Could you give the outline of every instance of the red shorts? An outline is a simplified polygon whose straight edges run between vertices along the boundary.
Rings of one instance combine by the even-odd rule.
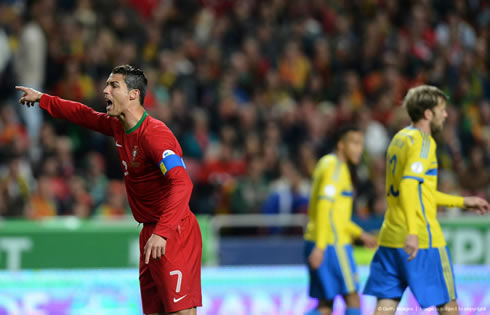
[[[165,254],[159,259],[150,258],[149,264],[145,264],[143,250],[147,241],[152,234],[156,224],[145,224],[140,234],[140,274],[139,276],[143,310],[145,314],[164,312],[168,313],[200,306],[202,305],[201,286],[201,268],[202,240],[199,226],[196,217],[192,214],[182,219],[177,229],[177,231],[172,238],[167,239]]]

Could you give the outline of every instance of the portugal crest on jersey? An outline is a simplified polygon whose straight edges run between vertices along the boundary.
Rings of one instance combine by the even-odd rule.
[[[139,167],[140,165],[140,163],[135,161],[136,159],[136,157],[138,153],[138,146],[134,146],[132,150],[132,155],[131,153],[132,159],[130,163],[131,166],[134,167]]]

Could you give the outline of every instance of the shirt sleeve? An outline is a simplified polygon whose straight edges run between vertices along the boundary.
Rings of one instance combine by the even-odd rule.
[[[40,107],[49,112],[50,115],[56,118],[60,118],[89,129],[94,130],[109,136],[113,136],[113,131],[111,121],[113,118],[106,114],[98,112],[83,104],[77,102],[65,100],[58,97],[45,94],[43,94],[39,103]]]
[[[464,206],[464,197],[451,195],[436,191],[436,201],[437,205],[452,207],[456,207],[463,208]]]
[[[422,213],[422,210],[420,202],[418,202],[418,197],[416,199],[413,197],[419,195],[418,187],[421,183],[413,179],[406,179],[401,182],[399,189],[400,193],[400,199],[401,207],[405,215],[408,230],[408,234],[413,234],[418,235],[417,218],[417,213]]]
[[[171,237],[174,232],[176,227],[180,220],[186,212],[192,192],[193,185],[185,169],[181,167],[179,167],[170,171],[166,176],[170,184],[169,198],[167,203],[167,207],[164,209],[153,233],[166,238]]]
[[[320,182],[319,188],[316,196],[314,196],[317,208],[316,215],[316,223],[317,227],[316,232],[316,247],[323,249],[326,247],[328,239],[328,230],[327,228],[330,224],[330,214],[335,201],[340,192],[338,185],[338,181],[340,170],[340,163],[338,161],[331,163],[325,168],[319,178]]]
[[[149,155],[154,164],[160,168],[162,174],[169,183],[168,199],[157,224],[154,233],[167,239],[171,237],[174,232],[176,227],[187,210],[192,191],[193,185],[187,172],[181,154],[181,149],[172,133],[168,128],[162,126],[151,129],[145,137],[145,150]]]
[[[358,225],[352,221],[349,221],[346,228],[350,235],[355,238],[359,238],[363,232],[362,228]]]
[[[423,133],[414,143],[407,147],[406,151],[406,157],[407,157],[401,180],[399,189],[400,193],[400,199],[401,207],[405,215],[407,222],[408,234],[418,234],[417,219],[417,213],[422,213],[422,205],[419,199],[421,198],[420,194],[421,194],[420,186],[424,181],[425,172],[429,169],[430,164],[429,157],[430,150],[434,150],[436,148],[431,148],[431,140],[429,136]],[[413,196],[419,196],[416,198]]]

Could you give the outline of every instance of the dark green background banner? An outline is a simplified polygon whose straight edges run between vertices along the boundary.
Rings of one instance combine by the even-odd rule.
[[[442,229],[444,233],[446,241],[450,250],[451,257],[454,264],[481,264],[490,265],[490,215],[476,216],[469,216],[440,219]]]

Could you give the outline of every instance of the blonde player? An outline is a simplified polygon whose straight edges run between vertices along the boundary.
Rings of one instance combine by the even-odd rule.
[[[369,276],[364,293],[378,298],[375,314],[393,314],[406,288],[410,288],[421,307],[438,306],[440,314],[458,314],[453,269],[449,254],[436,214],[438,205],[464,207],[483,213],[489,210],[488,202],[478,197],[463,197],[448,195],[437,191],[438,163],[436,157],[436,144],[432,135],[440,131],[447,116],[446,110],[447,96],[436,87],[423,85],[410,89],[404,100],[404,105],[412,121],[412,125],[401,130],[393,138],[387,152],[386,191],[388,208],[379,237],[379,247],[372,261]]]

